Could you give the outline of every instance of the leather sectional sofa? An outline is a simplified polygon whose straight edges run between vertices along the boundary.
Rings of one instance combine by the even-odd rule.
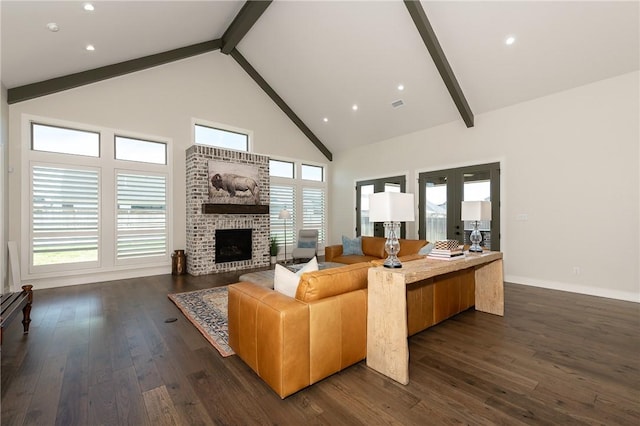
[[[354,255],[356,254],[343,255],[343,245],[334,245],[325,247],[325,262],[332,262],[350,264],[373,261],[386,258],[385,245],[386,239],[382,237],[374,237],[362,236],[362,249],[363,255]],[[427,244],[427,240],[415,240],[399,239],[400,247],[399,258],[405,257],[411,255],[417,254],[420,249]]]
[[[282,398],[294,393],[366,358],[367,336],[367,285],[369,267],[380,267],[378,261],[352,264],[303,274],[294,298],[249,282],[237,283],[229,286],[229,344],[240,358]],[[454,273],[407,286],[408,335],[412,335],[474,306],[475,284],[473,271]],[[407,261],[415,255],[402,259]]]

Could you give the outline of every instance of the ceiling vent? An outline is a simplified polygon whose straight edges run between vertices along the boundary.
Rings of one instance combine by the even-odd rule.
[[[400,100],[393,101],[391,104],[393,108],[398,108],[404,105],[404,104],[403,100],[399,99]]]

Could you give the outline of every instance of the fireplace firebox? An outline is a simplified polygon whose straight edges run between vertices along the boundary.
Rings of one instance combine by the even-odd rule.
[[[221,263],[248,260],[252,258],[252,229],[227,229],[225,230],[215,230],[215,263]]]

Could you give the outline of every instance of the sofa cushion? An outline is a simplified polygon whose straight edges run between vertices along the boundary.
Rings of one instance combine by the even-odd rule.
[[[342,255],[331,258],[331,262],[347,264],[353,264],[365,262],[370,262],[376,260],[380,259],[374,256],[369,256],[347,255]]]
[[[315,257],[298,271],[294,273],[286,268],[278,264],[275,265],[274,278],[274,290],[290,297],[295,297],[298,286],[300,281],[300,277],[303,273],[308,272],[317,271],[318,267],[317,258]]]
[[[386,239],[382,237],[374,237],[362,236],[362,251],[364,255],[368,256],[372,256],[376,258],[386,258],[387,256],[384,248],[386,241]]]
[[[400,246],[400,250],[398,254],[398,257],[418,253],[421,248],[428,243],[424,240],[399,239]]]
[[[343,235],[342,237],[343,251],[343,255],[363,255],[362,246],[362,241],[360,236],[354,239],[351,239]]]
[[[310,302],[352,291],[367,288],[368,280],[368,271],[371,265],[368,263],[361,263],[307,273],[303,273],[295,295],[296,299],[305,302]]]

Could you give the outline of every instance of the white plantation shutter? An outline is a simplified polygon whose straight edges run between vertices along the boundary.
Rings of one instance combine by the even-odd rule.
[[[302,203],[303,207],[302,218],[302,229],[314,229],[318,230],[318,243],[321,244],[325,243],[325,190],[322,188],[303,188]]]
[[[34,266],[82,262],[98,262],[99,231],[99,175],[97,170],[65,168],[35,165],[32,168],[32,193],[31,248]]]
[[[166,176],[153,176],[134,173],[118,173],[116,178],[117,216],[117,259],[123,259],[154,256],[164,256],[167,252],[167,239]]]
[[[285,207],[291,214],[291,219],[286,219],[286,229],[287,233],[286,242],[290,245],[294,242],[296,216],[295,211],[295,187],[287,185],[270,185],[270,218],[271,236],[277,238],[278,245],[282,247],[285,241],[284,235],[285,221],[278,217],[281,210]]]

